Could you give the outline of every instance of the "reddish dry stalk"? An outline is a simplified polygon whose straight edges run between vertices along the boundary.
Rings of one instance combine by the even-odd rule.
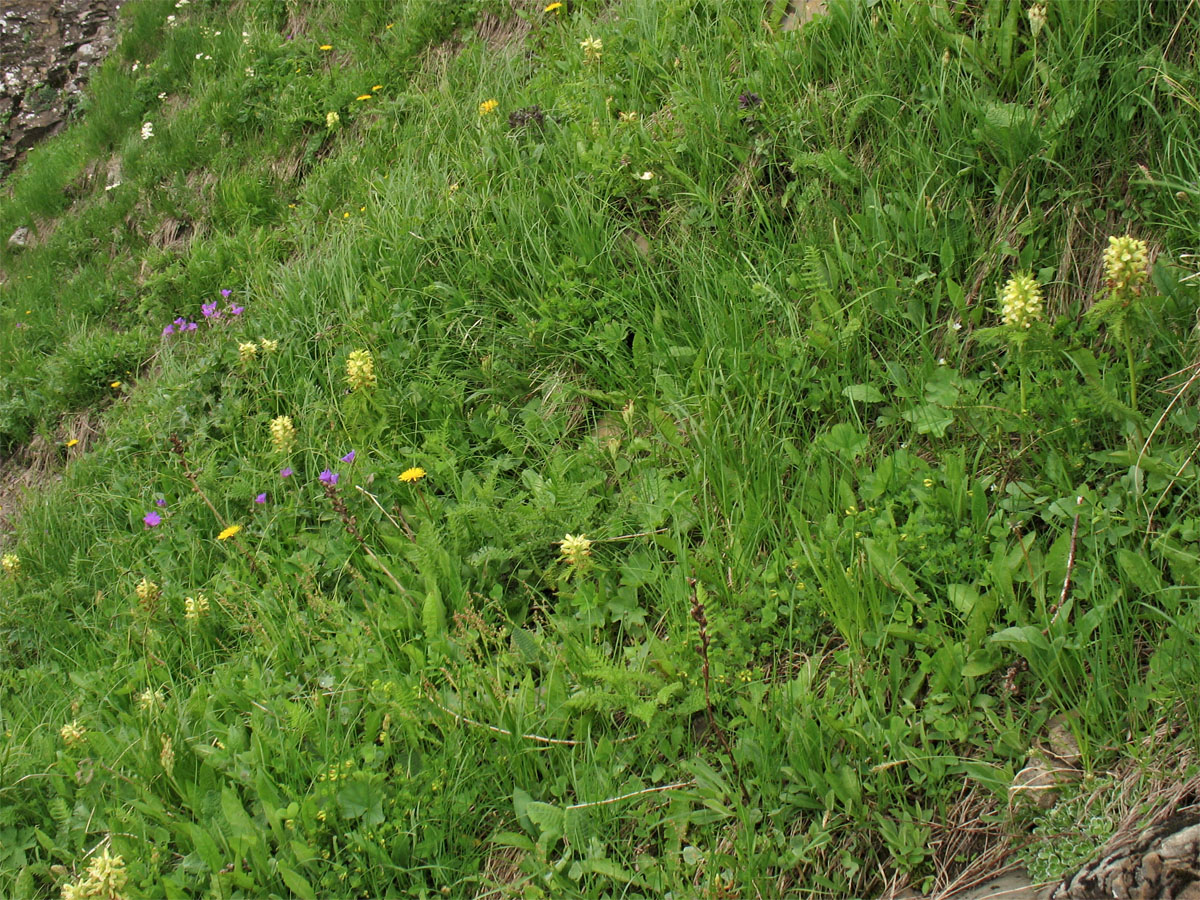
[[[701,644],[696,648],[701,656],[706,710],[710,726],[725,750],[728,756],[744,802],[749,805],[750,798],[742,778],[739,767],[725,733],[716,720],[710,694],[710,679],[709,648],[710,640],[707,628],[707,620],[703,604],[699,599],[696,589],[696,579],[688,578],[689,584],[693,588],[692,595],[691,616],[697,622]]]
[[[325,484],[325,493],[331,504],[340,517],[347,532],[380,568],[400,593],[406,596],[411,596],[408,590],[400,583],[383,562],[373,551],[357,529],[356,517],[352,515],[333,484]]]

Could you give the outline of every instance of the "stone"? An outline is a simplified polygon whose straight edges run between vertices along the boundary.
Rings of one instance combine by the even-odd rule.
[[[62,129],[89,74],[114,45],[115,31],[110,22],[123,0],[1,0],[0,5],[0,165],[0,178],[20,160],[31,146]]]
[[[7,243],[9,248],[16,250],[29,248],[32,244],[33,239],[31,231],[28,227],[22,226],[16,229],[9,238]]]

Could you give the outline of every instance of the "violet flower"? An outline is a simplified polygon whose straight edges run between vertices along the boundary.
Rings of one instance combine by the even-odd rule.
[[[323,483],[330,486],[336,485],[340,479],[338,474],[328,469],[324,469],[319,475],[319,480]]]
[[[156,512],[152,510],[142,518],[146,528],[152,528],[158,526],[162,520],[161,516]]]

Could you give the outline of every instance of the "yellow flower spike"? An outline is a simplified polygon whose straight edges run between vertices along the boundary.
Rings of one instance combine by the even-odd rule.
[[[1043,301],[1039,284],[1030,273],[1019,273],[1009,279],[1000,297],[1002,321],[1005,326],[1027,329],[1042,318],[1042,307]]]
[[[284,454],[293,448],[296,438],[296,430],[290,416],[278,416],[269,423],[269,429],[275,452]]]
[[[568,564],[578,568],[590,554],[590,549],[592,545],[592,541],[582,534],[577,536],[566,534],[561,542],[560,552],[562,560]]]
[[[225,541],[235,536],[242,530],[242,526],[239,523],[234,525],[231,525],[222,530],[216,538],[220,541]]]
[[[86,728],[80,725],[77,720],[73,721],[63,726],[60,730],[60,735],[64,743],[69,747],[74,747],[81,743],[86,735]]]
[[[1148,246],[1145,241],[1126,235],[1121,237],[1113,236],[1108,237],[1108,248],[1104,251],[1103,258],[1107,285],[1117,294],[1138,294],[1148,277]]]
[[[415,483],[426,477],[426,471],[420,467],[414,467],[407,469],[398,476],[401,482],[410,483]]]
[[[351,390],[357,390],[371,388],[375,386],[377,382],[372,354],[368,350],[360,349],[351,352],[347,358],[346,367],[346,381]]]
[[[603,48],[603,44],[601,40],[590,35],[579,44],[584,53],[584,59],[585,63],[597,63],[600,61]]]

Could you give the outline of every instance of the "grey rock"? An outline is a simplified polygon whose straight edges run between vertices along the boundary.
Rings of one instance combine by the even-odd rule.
[[[7,243],[10,249],[28,249],[32,244],[32,234],[29,228],[23,226],[17,228],[10,236]]]

